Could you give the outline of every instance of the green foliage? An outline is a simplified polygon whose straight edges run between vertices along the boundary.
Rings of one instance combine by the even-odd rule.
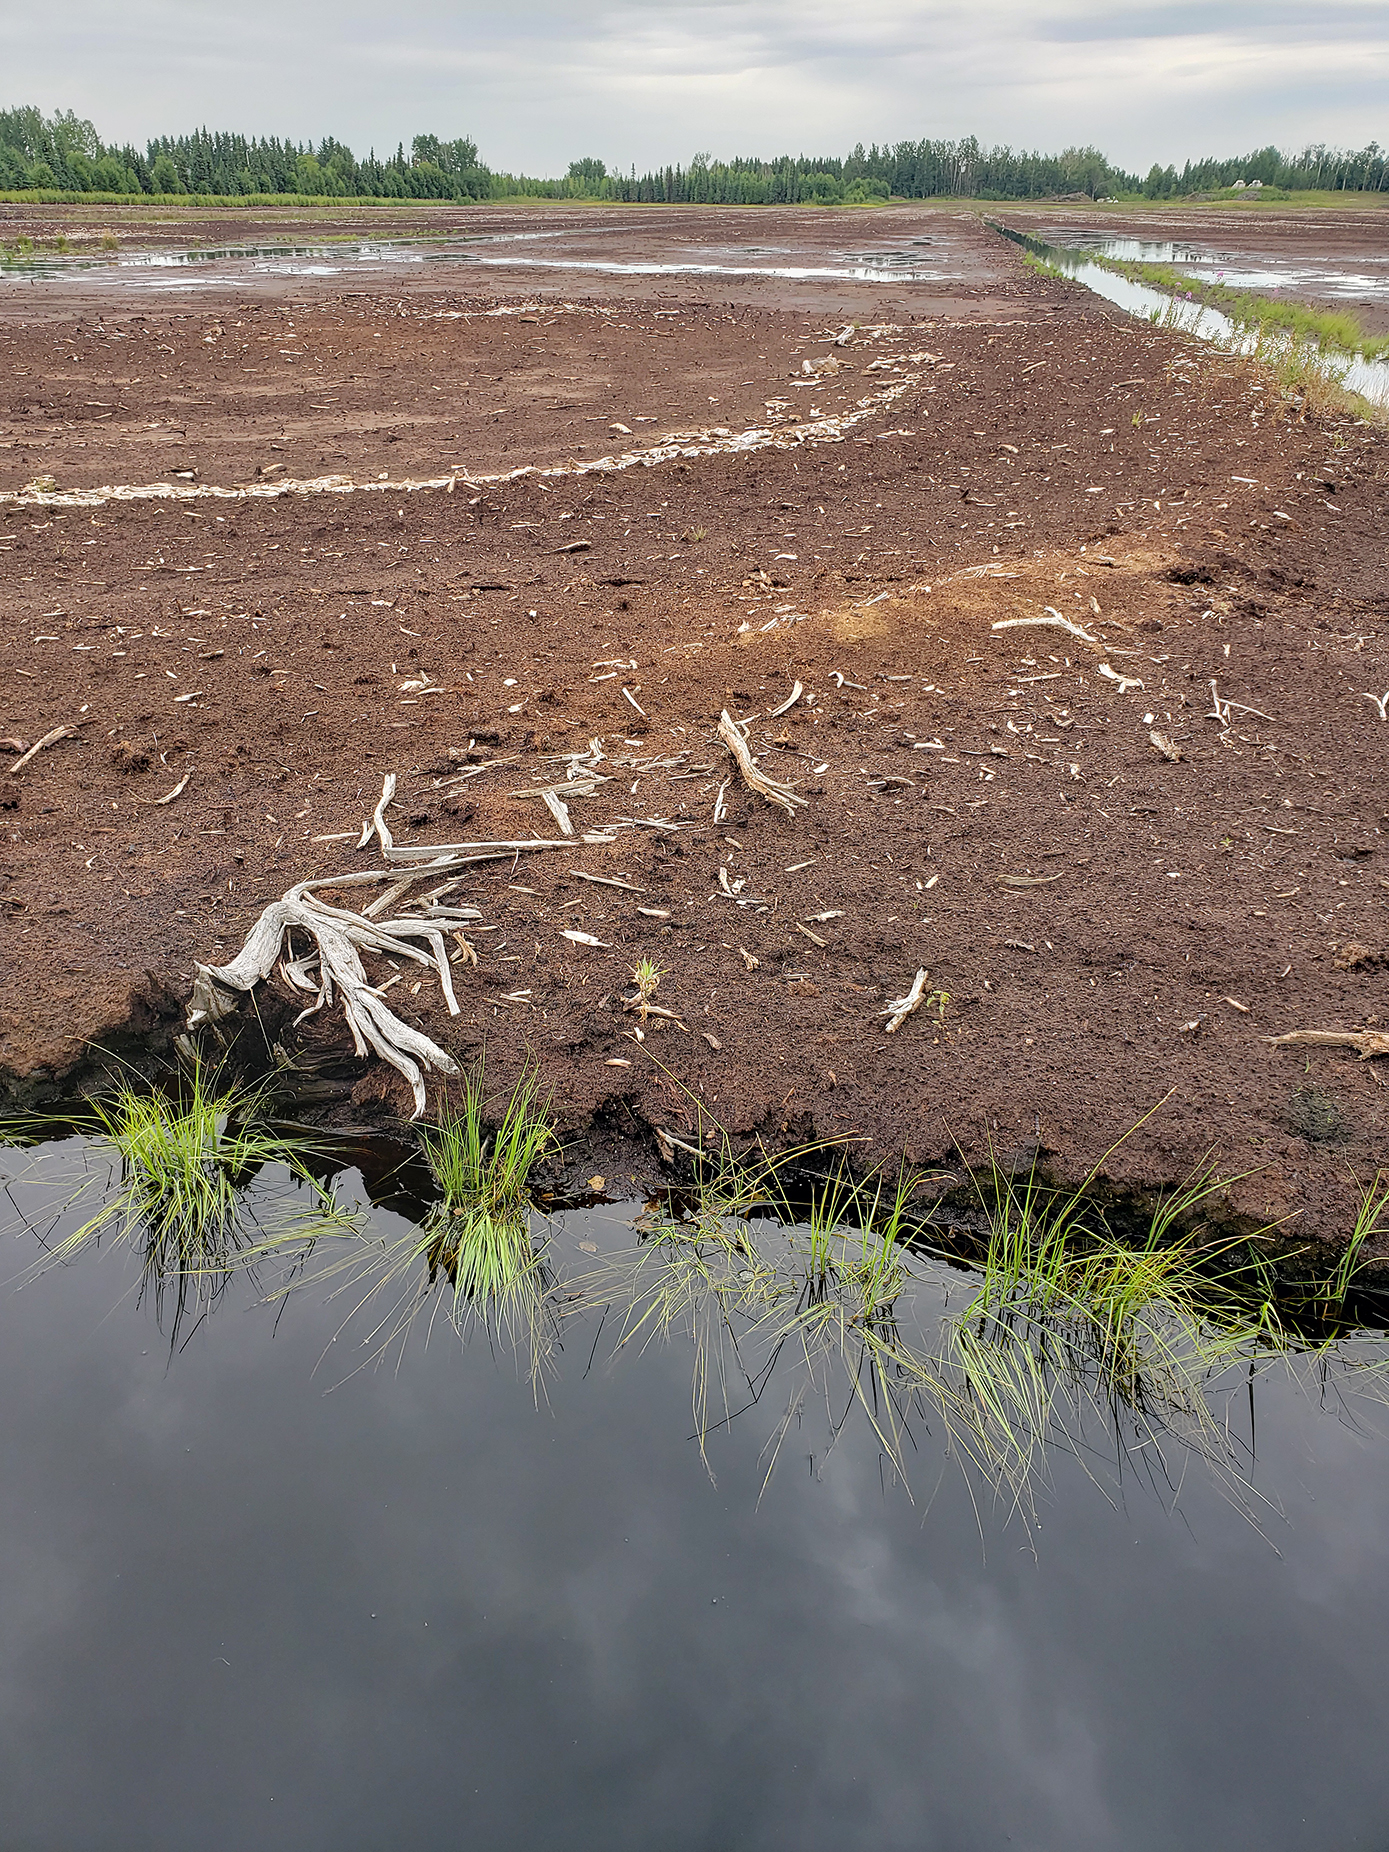
[[[500,1119],[490,1128],[482,1067],[463,1083],[461,1097],[446,1103],[434,1123],[420,1128],[421,1149],[439,1194],[422,1223],[394,1240],[365,1239],[353,1226],[341,1230],[347,1239],[327,1243],[327,1267],[309,1273],[308,1252],[323,1245],[323,1229],[275,1231],[256,1249],[253,1258],[286,1260],[302,1282],[345,1278],[335,1291],[356,1296],[351,1314],[369,1312],[366,1341],[374,1357],[403,1346],[422,1315],[441,1304],[445,1318],[463,1335],[475,1323],[527,1356],[532,1381],[538,1381],[550,1350],[549,1276],[545,1241],[533,1234],[530,1195],[534,1170],[557,1146],[547,1096],[534,1075],[523,1075],[502,1105]]]
[[[1287,190],[1382,191],[1389,189],[1389,160],[1374,141],[1358,152],[1311,146],[1296,154],[1266,148],[1248,156],[1187,162],[1182,170],[1155,165],[1145,178],[1123,172],[1094,147],[1071,147],[1052,155],[982,145],[975,137],[859,145],[848,156],[740,157],[720,162],[700,152],[687,165],[619,175],[594,156],[575,160],[560,180],[491,172],[480,160],[475,141],[421,133],[384,160],[372,152],[363,160],[331,136],[316,145],[204,130],[152,140],[144,151],[103,146],[93,124],[65,111],[50,116],[28,105],[0,112],[0,191],[43,191],[248,199],[262,196],[400,198],[595,198],[634,203],[873,205],[892,198],[956,197],[1005,200],[1083,194],[1096,199],[1128,194],[1158,199],[1193,193],[1224,194],[1257,181],[1268,198]]]
[[[41,1265],[64,1262],[104,1236],[136,1247],[142,1255],[145,1282],[160,1309],[170,1288],[175,1298],[175,1330],[189,1306],[216,1296],[256,1238],[246,1192],[266,1165],[281,1165],[313,1192],[315,1209],[294,1223],[298,1239],[317,1229],[329,1200],[309,1172],[310,1145],[304,1139],[279,1132],[264,1121],[260,1097],[236,1086],[223,1086],[195,1059],[169,1091],[146,1091],[123,1079],[111,1094],[90,1102],[90,1124],[110,1148],[120,1176],[95,1214],[56,1244]]]

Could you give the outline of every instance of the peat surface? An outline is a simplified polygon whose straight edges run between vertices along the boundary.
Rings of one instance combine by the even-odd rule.
[[[614,825],[615,840],[483,866],[457,891],[485,915],[450,1018],[433,978],[407,970],[387,1000],[466,1062],[483,1053],[499,1088],[535,1061],[576,1148],[609,1142],[654,1169],[654,1128],[690,1138],[700,1106],[738,1136],[853,1135],[869,1161],[1028,1158],[1077,1179],[1144,1113],[1165,1102],[1105,1165],[1116,1185],[1169,1186],[1216,1154],[1234,1217],[1341,1239],[1384,1152],[1384,1082],[1352,1049],[1271,1047],[1286,1030],[1384,1026],[1389,1009],[1384,757],[1386,481],[1382,437],[1350,418],[1297,421],[1258,373],[1041,276],[973,218],[915,208],[887,214],[665,214],[706,244],[919,236],[950,241],[953,274],[934,283],[449,271],[360,287],[329,276],[235,290],[99,299],[66,279],[0,291],[0,730],[13,754],[62,724],[76,729],[0,780],[0,1067],[15,1098],[59,1091],[106,1049],[176,1028],[195,963],[230,959],[262,907],[298,880],[373,865],[354,845],[390,771],[400,778],[391,827],[404,843],[554,835],[538,797],[597,738],[608,783],[570,805],[579,832]],[[259,992],[260,1026],[317,1077],[320,1112],[348,1125],[409,1110],[396,1075],[357,1061],[330,1010],[289,1032],[300,1004],[278,977]],[[265,488],[331,476],[340,492],[65,505],[62,492],[129,483]],[[715,730],[722,709],[747,722],[753,754],[809,800],[791,816],[744,789]],[[640,956],[664,967],[658,1000],[679,1018],[636,1041],[623,1002]],[[885,1009],[921,968],[945,999],[885,1035]],[[610,254],[675,234],[653,214],[604,236]],[[1336,1103],[1334,1119],[1299,1110],[1308,1086]],[[593,465],[656,450],[652,467]]]

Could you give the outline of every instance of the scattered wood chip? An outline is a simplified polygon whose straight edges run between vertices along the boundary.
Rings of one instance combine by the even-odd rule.
[[[1305,1030],[1292,1032],[1276,1037],[1266,1038],[1271,1044],[1279,1046],[1301,1045],[1308,1046],[1347,1046],[1355,1049],[1363,1060],[1382,1055],[1389,1055],[1389,1032],[1366,1030],[1355,1031]]]
[[[746,739],[726,709],[721,712],[717,733],[732,755],[745,782],[753,791],[792,814],[796,806],[807,806],[808,800],[788,785],[765,775],[755,765]]]
[[[768,719],[773,720],[788,712],[800,698],[803,692],[803,684],[796,679],[791,695],[781,704],[769,712]]]
[[[1057,873],[1049,876],[1009,875],[1005,874],[996,877],[999,884],[1016,889],[1026,889],[1050,883],[1060,879],[1062,870]]]
[[[919,1008],[924,998],[928,974],[925,969],[919,969],[908,992],[904,996],[889,1003],[881,1013],[891,1018],[885,1025],[885,1033],[895,1033],[904,1021]]]
[[[635,893],[641,893],[645,890],[619,878],[603,876],[572,868],[569,874],[593,883],[607,885]],[[645,908],[638,911],[650,911]]]
[[[1240,1013],[1247,1014],[1251,1013],[1250,1006],[1230,996],[1226,996],[1222,1000],[1228,1005]]]
[[[368,841],[373,833],[378,836],[383,852],[389,857],[394,846],[392,834],[384,820],[384,812],[394,798],[397,782],[396,775],[392,772],[385,775],[381,796],[376,807],[362,846]]]
[[[573,836],[574,829],[567,806],[554,790],[547,789],[541,793],[544,802],[556,821],[563,834]]]
[[[1150,728],[1148,734],[1149,741],[1164,758],[1172,762],[1180,762],[1183,754],[1168,736],[1156,728]]]
[[[702,1031],[702,1037],[714,1051],[719,1051],[722,1047],[722,1043],[711,1031]]]
[[[825,947],[829,942],[805,925],[797,922],[797,930],[819,947]]]
[[[670,910],[658,908],[641,907],[636,910],[639,914],[652,918],[665,919],[670,918]]]
[[[76,726],[63,724],[53,729],[28,748],[8,769],[9,776],[16,774],[39,753],[49,746],[64,738],[76,736],[77,730]]]
[[[759,968],[760,960],[743,946],[739,945],[737,949],[742,957],[748,972]]]
[[[1106,679],[1116,684],[1120,695],[1132,688],[1142,689],[1145,685],[1141,679],[1134,677],[1127,677],[1117,672],[1109,663],[1101,663],[1098,668],[1098,673]]]
[[[624,1068],[628,1068],[632,1065],[630,1059],[622,1058],[609,1058],[605,1061],[605,1065]]]
[[[555,551],[559,554],[572,554],[591,550],[591,542],[587,540],[578,540],[559,547]]]
[[[646,718],[646,712],[640,705],[632,691],[624,685],[621,691],[624,697],[635,711],[642,717]]]
[[[155,806],[165,806],[172,802],[181,794],[188,784],[192,775],[192,767],[180,781],[166,794],[153,802]]]
[[[991,629],[996,632],[1015,627],[1058,627],[1088,644],[1099,646],[1101,641],[1051,607],[1045,607],[1047,615],[1000,620],[992,624]]]
[[[573,943],[580,945],[602,949],[611,949],[608,944],[585,932],[574,930],[563,930],[559,936]]]

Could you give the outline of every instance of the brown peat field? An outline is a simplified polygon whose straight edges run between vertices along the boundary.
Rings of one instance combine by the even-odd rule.
[[[572,1153],[650,1179],[670,1139],[851,1137],[869,1164],[1031,1163],[1077,1181],[1141,1118],[1103,1170],[1118,1189],[1171,1187],[1213,1160],[1237,1222],[1343,1241],[1386,1148],[1381,1048],[1389,1049],[1386,486],[1383,435],[1351,411],[1296,408],[1269,375],[1034,271],[971,210],[913,205],[874,212],[550,207],[157,215],[7,207],[0,237],[67,238],[71,257],[0,273],[0,1072],[16,1103],[59,1097],[108,1058],[154,1055],[181,1031],[196,965],[230,962],[263,909],[296,883],[380,866],[380,845],[357,846],[391,773],[394,844],[559,843],[466,867],[447,899],[482,916],[447,939],[456,1015],[431,964],[367,956],[385,1007],[500,1088],[537,1069]],[[339,1128],[381,1126],[412,1110],[403,1076],[358,1056],[335,1002],[293,1026],[309,998],[282,964],[222,1027],[297,1064],[308,1114]],[[625,1007],[641,959],[659,966],[658,1016]],[[748,785],[718,727],[726,712],[773,798]],[[1279,1046],[1273,1038],[1310,1029],[1360,1040]],[[923,1006],[886,1031],[920,971]]]

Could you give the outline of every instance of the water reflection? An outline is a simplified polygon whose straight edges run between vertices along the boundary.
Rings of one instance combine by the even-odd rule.
[[[1377,406],[1389,406],[1389,362],[1320,352],[1313,346],[1241,324],[1215,307],[1131,280],[1103,267],[1081,250],[1054,246],[996,223],[994,228],[1014,243],[1022,245],[1086,287],[1128,312],[1241,354],[1265,354],[1275,358],[1294,351],[1306,357],[1329,378]]]
[[[1231,287],[1255,289],[1284,288],[1357,297],[1389,293],[1389,268],[1377,274],[1334,266],[1298,265],[1179,241],[1147,240],[1067,227],[1048,228],[1043,238],[1052,248],[1082,252],[1121,261],[1162,264],[1175,267],[1200,280],[1221,282]],[[1378,257],[1357,255],[1356,262],[1389,265],[1389,255]]]
[[[0,1776],[7,1843],[31,1848],[230,1852],[257,1844],[310,1852],[451,1852],[460,1842],[687,1852],[1027,1846],[1035,1852],[1163,1852],[1184,1843],[1278,1851],[1379,1841],[1389,1784],[1379,1747],[1389,1496],[1383,1449],[1302,1388],[1272,1377],[1259,1384],[1257,1431],[1233,1398],[1230,1428],[1254,1460],[1271,1548],[1207,1481],[1189,1477],[1179,1509],[1129,1485],[1097,1497],[1085,1456],[1058,1454],[1034,1556],[975,1487],[928,1464],[930,1436],[917,1432],[924,1511],[883,1486],[881,1452],[867,1426],[850,1424],[826,1461],[801,1410],[765,1494],[764,1427],[737,1418],[712,1437],[713,1489],[689,1434],[689,1361],[676,1344],[607,1366],[597,1307],[572,1322],[547,1407],[482,1343],[417,1345],[399,1369],[352,1373],[335,1308],[304,1292],[276,1311],[243,1276],[173,1361],[122,1284],[121,1254],[49,1272],[0,1300],[0,1543],[7,1572],[0,1580]],[[631,1248],[631,1208],[557,1216],[554,1246],[571,1272]],[[44,1157],[54,1179],[77,1155],[66,1145]],[[378,1229],[389,1240],[405,1225],[387,1210]],[[28,1159],[4,1154],[11,1182]]]
[[[132,287],[205,287],[246,282],[258,276],[336,275],[359,269],[433,265],[532,268],[625,275],[763,276],[785,280],[833,279],[887,283],[964,276],[964,271],[943,271],[919,249],[938,239],[910,238],[901,248],[830,252],[827,260],[778,263],[769,260],[798,256],[793,247],[770,247],[758,244],[713,246],[641,261],[615,261],[585,254],[588,240],[652,231],[643,224],[612,223],[550,230],[464,234],[440,240],[390,239],[208,246],[79,255],[39,252],[0,265],[0,282],[80,276],[89,281]],[[529,257],[512,248],[525,244],[566,240],[577,247],[565,256]],[[478,247],[508,246],[505,255],[488,255]],[[159,273],[177,273],[177,281]]]

